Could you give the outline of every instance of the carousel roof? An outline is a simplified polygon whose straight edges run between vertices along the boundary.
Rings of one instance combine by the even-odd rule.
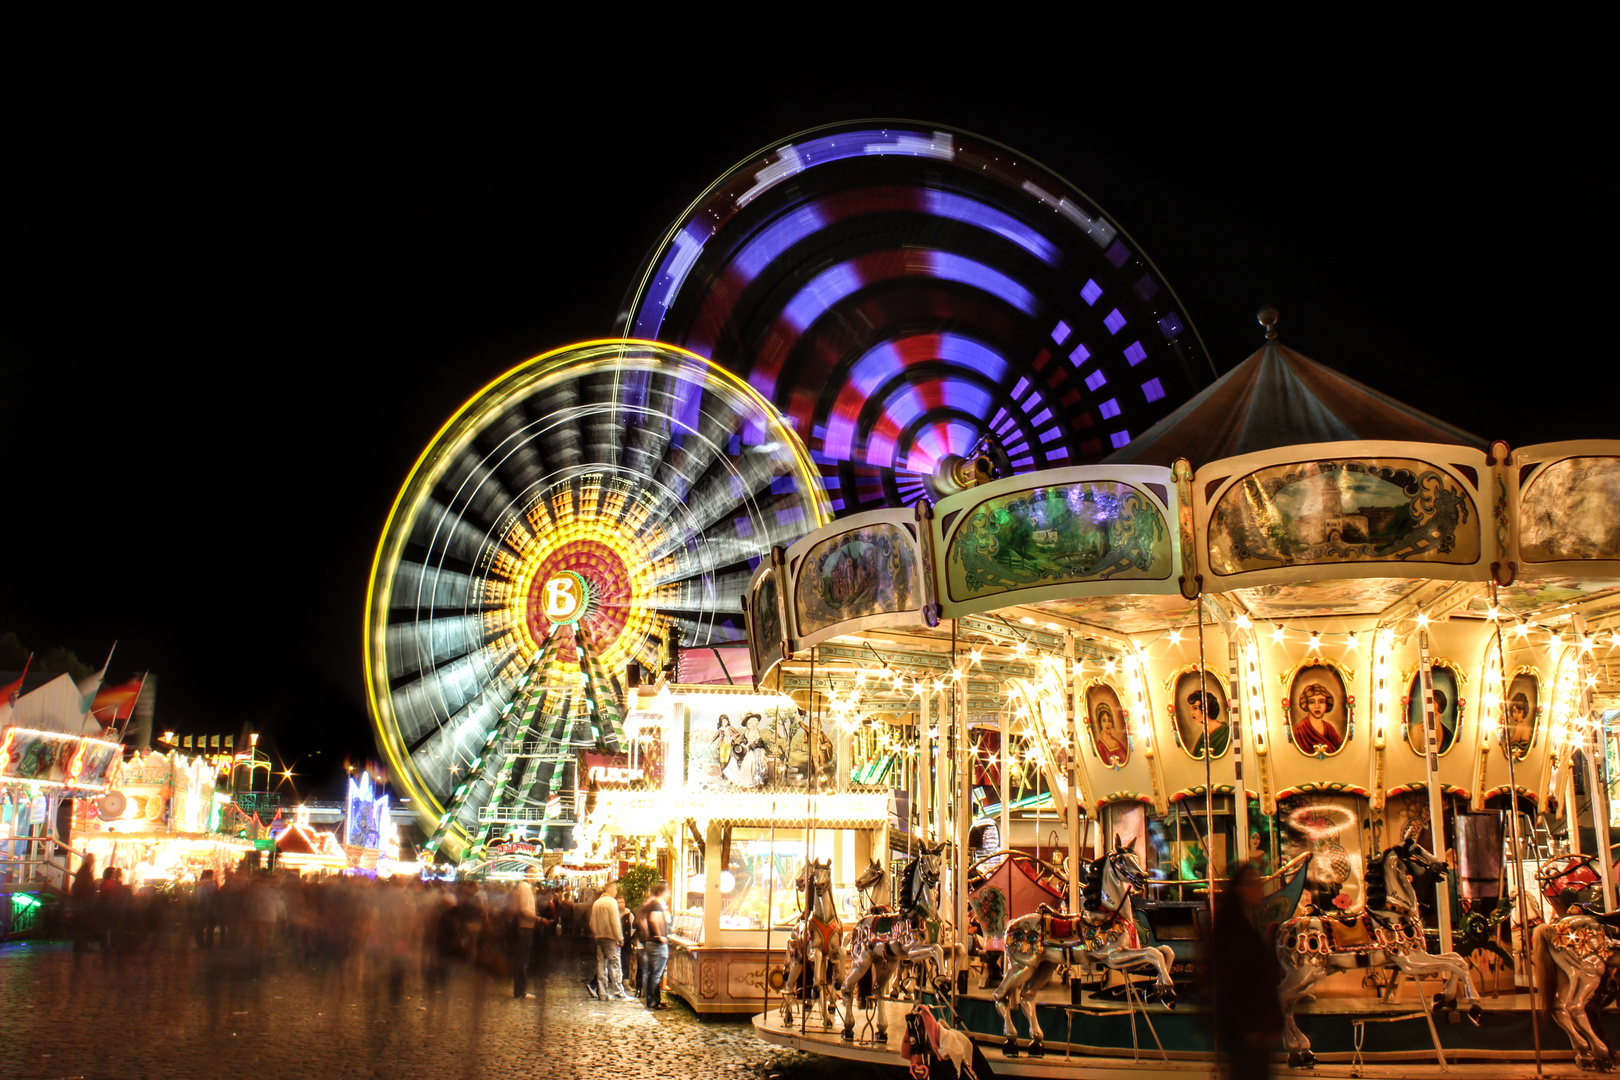
[[[1108,463],[1170,465],[1176,458],[1186,458],[1196,466],[1214,460],[1291,445],[1358,440],[1381,440],[1459,444],[1485,450],[1487,441],[1360,383],[1270,338],[1259,350],[1167,417],[1106,459]]]

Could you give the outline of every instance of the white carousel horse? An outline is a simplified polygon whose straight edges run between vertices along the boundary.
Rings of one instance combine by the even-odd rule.
[[[801,977],[808,977],[813,994],[820,999],[823,1027],[832,1027],[830,1010],[843,950],[842,928],[834,903],[831,876],[831,859],[808,862],[795,880],[795,885],[801,892],[808,889],[809,895],[806,912],[789,940],[787,948],[788,970],[784,991],[782,1014],[784,1024],[792,1024],[793,1004]]]
[[[1404,976],[1445,978],[1444,988],[1437,998],[1455,1007],[1459,988],[1470,1007],[1469,1018],[1478,1024],[1481,1000],[1469,976],[1467,960],[1455,951],[1437,955],[1427,952],[1416,890],[1410,878],[1419,876],[1427,882],[1444,877],[1448,868],[1409,836],[1400,843],[1372,857],[1378,868],[1369,878],[1366,912],[1341,918],[1321,915],[1301,915],[1281,923],[1277,937],[1277,951],[1285,974],[1278,991],[1284,1017],[1283,1041],[1292,1067],[1308,1067],[1316,1061],[1309,1042],[1294,1020],[1294,1007],[1315,982],[1334,971],[1359,968],[1393,968]],[[1391,983],[1389,1001],[1399,996],[1399,981]]]
[[[1020,1053],[1012,1010],[1020,1007],[1027,1020],[1031,1042],[1027,1052],[1034,1057],[1044,1056],[1043,1033],[1037,1021],[1035,995],[1062,964],[1100,964],[1116,971],[1147,965],[1156,974],[1155,991],[1162,1002],[1173,1008],[1175,999],[1170,969],[1174,954],[1168,946],[1140,946],[1130,899],[1133,892],[1141,891],[1145,878],[1134,851],[1121,845],[1116,836],[1115,849],[1103,857],[1095,894],[1088,897],[1079,913],[1054,913],[1047,909],[1012,920],[1007,927],[1005,956],[1008,971],[993,995],[994,1004],[1004,1023],[1004,1054],[1012,1058]]]
[[[934,970],[952,978],[954,973],[946,970],[946,952],[955,957],[960,947],[943,948],[930,940],[929,925],[942,923],[931,892],[938,887],[940,855],[945,843],[932,847],[926,846],[908,863],[902,877],[896,912],[875,911],[859,921],[850,939],[852,961],[842,987],[844,1005],[842,1038],[846,1041],[854,1040],[854,996],[863,976],[871,975],[871,998],[875,1000],[879,1041],[887,1038],[886,1018],[882,1006],[888,984],[903,963],[931,962]]]
[[[1613,1052],[1601,1036],[1600,1011],[1615,995],[1617,976],[1620,971],[1620,942],[1610,935],[1620,926],[1620,915],[1594,916],[1577,904],[1566,917],[1537,926],[1532,933],[1536,979],[1549,1012],[1569,1037],[1580,1069],[1610,1072],[1617,1067]]]
[[[908,1014],[906,1020],[906,1036],[901,1045],[901,1056],[912,1064],[914,1076],[920,1064],[927,1073],[930,1057],[954,1067],[956,1077],[961,1078],[965,1074],[968,1080],[992,1080],[988,1076],[980,1078],[975,1068],[972,1040],[965,1033],[940,1024],[926,1005],[917,1005]]]

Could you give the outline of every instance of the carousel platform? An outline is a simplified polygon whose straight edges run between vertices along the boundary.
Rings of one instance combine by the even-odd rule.
[[[1273,1072],[1280,1077],[1572,1077],[1593,1075],[1577,1069],[1565,1035],[1541,1015],[1541,1070],[1537,1071],[1528,995],[1504,993],[1481,1002],[1486,1014],[1479,1026],[1441,1010],[1432,1014],[1445,1064],[1440,1060],[1415,987],[1399,1002],[1388,1004],[1363,996],[1329,994],[1299,1006],[1296,1019],[1312,1041],[1318,1062],[1310,1069],[1289,1069],[1279,1052]],[[1138,1006],[1134,1017],[1125,1004],[1098,1000],[1076,1008],[1059,992],[1045,991],[1039,996],[1038,1015],[1045,1034],[1045,1058],[1003,1055],[1001,1027],[987,991],[974,990],[957,1002],[964,1020],[997,1076],[1175,1078],[1208,1075],[1214,1055],[1205,1014],[1190,1005],[1171,1011],[1157,1005]],[[751,1018],[757,1036],[768,1042],[841,1059],[902,1065],[899,1055],[909,1003],[886,1003],[887,1040],[875,1040],[875,1017],[858,1016],[856,1041],[843,1042],[840,1027],[822,1028],[818,1011],[784,1026],[778,1007]],[[1607,1013],[1606,1033],[1620,1038],[1620,1014]]]

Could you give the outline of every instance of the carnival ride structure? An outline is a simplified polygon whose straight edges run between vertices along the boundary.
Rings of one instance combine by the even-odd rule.
[[[1266,928],[1324,925],[1348,941],[1370,910],[1369,858],[1420,832],[1457,873],[1417,899],[1426,926],[1404,923],[1406,972],[1377,966],[1322,979],[1298,1016],[1297,1058],[1422,1060],[1440,1047],[1359,1017],[1399,1009],[1396,979],[1442,977],[1467,1010],[1474,1002],[1465,960],[1445,955],[1509,906],[1521,907],[1497,952],[1512,952],[1516,988],[1480,1003],[1505,1015],[1480,1028],[1447,1026],[1444,1053],[1506,1062],[1535,1055],[1525,927],[1544,917],[1534,892],[1536,866],[1563,846],[1607,851],[1609,810],[1595,755],[1606,752],[1598,706],[1620,691],[1611,657],[1620,623],[1620,442],[1571,442],[1513,449],[1479,440],[1321,366],[1276,341],[1274,312],[1263,313],[1268,339],[1257,353],[1108,462],[995,479],[937,500],[834,522],[778,552],[754,574],[747,606],[758,681],[810,700],[822,723],[859,742],[875,729],[902,761],[920,839],[950,841],[958,925],[967,923],[971,837],[1009,803],[1006,774],[1034,763],[1060,827],[1050,857],[1070,865],[1115,842],[1132,848],[1150,878],[1137,925],[1145,940],[1174,947],[1177,971],[1194,971],[1198,925],[1228,867],[1254,857],[1273,882],[1261,919]],[[1040,1027],[1070,1024],[1069,1049],[1117,1055],[1120,1030],[1047,997]],[[881,550],[872,587],[845,602],[829,603],[829,554]],[[1211,1053],[1207,1038],[1177,1015],[1153,1014],[1169,1053]],[[950,1010],[973,1033],[995,1038],[981,991],[955,995]],[[1609,859],[1596,859],[1594,892],[1612,906]],[[763,1037],[793,1041],[762,1016],[755,1022]],[[1070,875],[1068,912],[1081,910],[1079,877]],[[989,813],[983,788],[1001,784],[1000,806]]]

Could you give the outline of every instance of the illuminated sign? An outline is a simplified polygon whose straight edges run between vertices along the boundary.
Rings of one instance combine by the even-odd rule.
[[[546,618],[556,624],[575,624],[584,612],[590,596],[587,581],[577,572],[563,570],[548,578],[544,586],[544,605]]]
[[[650,780],[656,785],[661,781],[661,770],[644,758],[633,765],[627,753],[605,754],[586,750],[581,755],[579,770],[593,786],[626,786]]]
[[[524,841],[512,841],[492,847],[487,853],[492,857],[524,856],[534,858],[538,858],[544,855],[545,850],[542,844]]]
[[[591,768],[588,775],[588,780],[600,783],[607,783],[626,784],[641,781],[645,777],[642,769],[638,767],[626,767],[604,766],[599,765]]]

